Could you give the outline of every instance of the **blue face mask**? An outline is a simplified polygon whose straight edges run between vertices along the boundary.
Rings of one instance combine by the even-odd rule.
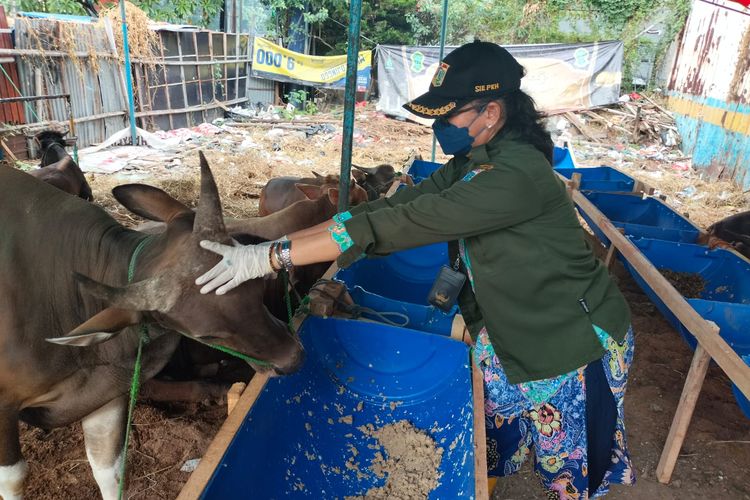
[[[481,115],[486,107],[486,105],[480,108],[476,117],[465,127],[458,127],[450,123],[447,119],[441,118],[434,121],[432,126],[435,136],[445,155],[464,155],[470,151],[475,138],[470,135],[469,129],[473,124]]]

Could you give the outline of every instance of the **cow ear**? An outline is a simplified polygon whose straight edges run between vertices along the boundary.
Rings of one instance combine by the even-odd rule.
[[[66,335],[62,337],[51,338],[45,339],[49,342],[61,345],[84,346],[94,345],[108,340],[119,334],[125,328],[140,323],[142,319],[142,314],[138,311],[134,311],[113,307],[109,307],[98,313]]]
[[[119,203],[135,214],[150,220],[162,222],[169,222],[179,215],[192,212],[187,206],[176,200],[162,190],[155,187],[141,184],[127,184],[114,187],[112,193]]]
[[[296,183],[295,187],[304,194],[307,198],[311,200],[315,200],[321,197],[320,186],[311,185],[307,184],[302,184]]]
[[[329,199],[329,201],[333,204],[334,208],[338,206],[339,198],[339,189],[337,188],[331,188],[327,190],[327,195]]]

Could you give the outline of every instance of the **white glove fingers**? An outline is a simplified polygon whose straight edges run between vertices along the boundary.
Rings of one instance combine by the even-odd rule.
[[[200,292],[203,294],[209,293],[218,287],[228,282],[233,279],[234,275],[233,270],[229,269],[225,269],[222,273],[215,277],[205,285],[201,288]]]

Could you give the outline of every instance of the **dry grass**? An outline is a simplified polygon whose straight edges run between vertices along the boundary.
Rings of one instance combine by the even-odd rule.
[[[144,11],[131,2],[125,2],[126,18],[128,29],[128,43],[131,57],[153,62],[159,52],[159,38],[156,32],[149,28],[150,19]],[[123,57],[123,40],[121,26],[120,6],[116,4],[111,7],[102,10],[99,15],[98,25],[103,27],[105,18],[111,22],[117,51],[121,61]]]

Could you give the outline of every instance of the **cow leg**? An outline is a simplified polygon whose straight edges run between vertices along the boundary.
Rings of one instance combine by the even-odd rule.
[[[123,396],[108,403],[84,418],[82,422],[87,456],[95,478],[104,500],[109,500],[117,498],[124,441],[127,410],[127,398]]]
[[[18,426],[18,413],[0,408],[0,497],[4,500],[18,500],[22,498],[23,485],[27,472],[27,465],[21,454]]]

